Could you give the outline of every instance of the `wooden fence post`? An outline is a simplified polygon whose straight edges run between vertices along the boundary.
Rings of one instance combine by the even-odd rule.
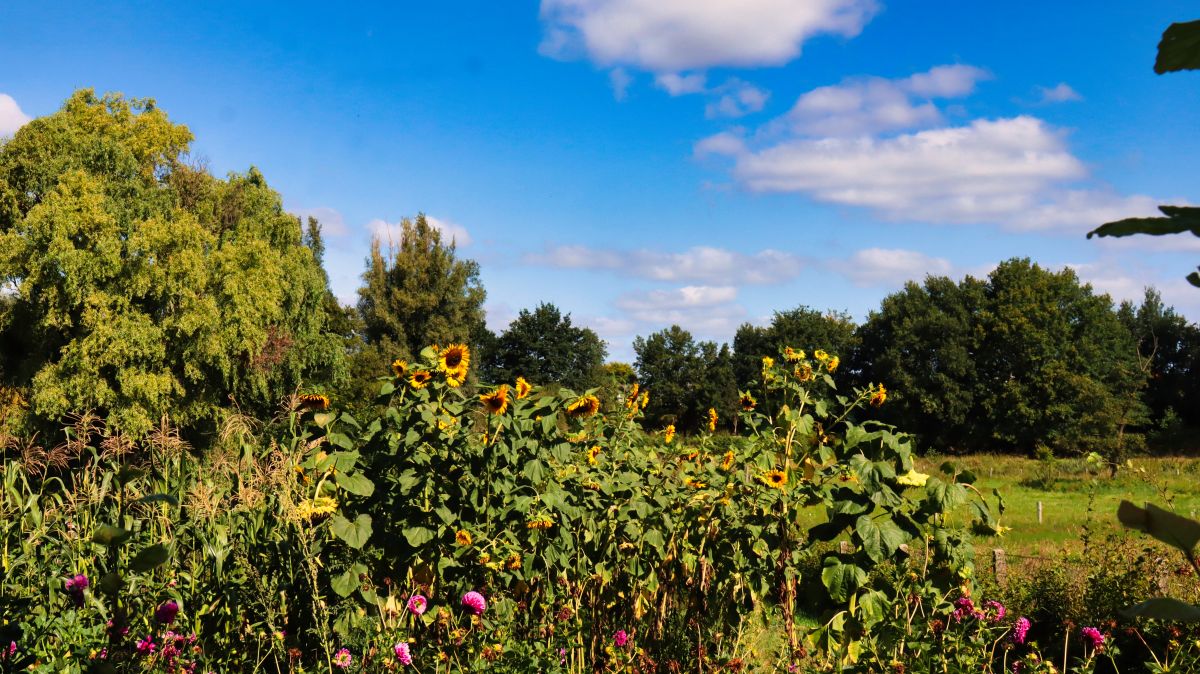
[[[1005,586],[1007,578],[1007,564],[1005,552],[1002,548],[997,548],[992,551],[993,572],[996,582],[1001,586]]]
[[[852,543],[844,540],[839,543],[839,553],[848,555],[854,553],[854,547]]]
[[[1039,524],[1043,524],[1043,502],[1038,500],[1037,505],[1037,519]]]

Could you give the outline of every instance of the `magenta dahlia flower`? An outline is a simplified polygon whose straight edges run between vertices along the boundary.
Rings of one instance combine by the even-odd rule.
[[[486,609],[487,603],[483,595],[474,591],[470,591],[463,595],[461,600],[462,606],[471,612],[475,615],[482,615]]]
[[[159,606],[154,613],[154,617],[157,622],[164,625],[169,625],[175,621],[179,611],[179,605],[173,600],[168,600]]]
[[[1024,616],[1018,618],[1014,625],[1012,638],[1014,643],[1020,645],[1025,643],[1027,635],[1032,623]]]
[[[428,604],[427,599],[423,596],[419,594],[413,594],[407,602],[407,607],[410,612],[416,615],[420,616],[426,611]]]
[[[1103,645],[1105,638],[1103,634],[1095,627],[1084,627],[1081,631],[1081,636],[1088,641],[1093,649],[1098,649]]]
[[[398,660],[405,665],[412,665],[412,657],[409,643],[405,642],[399,642],[394,647],[394,652]]]

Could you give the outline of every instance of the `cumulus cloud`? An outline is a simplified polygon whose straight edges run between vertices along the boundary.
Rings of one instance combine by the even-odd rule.
[[[349,230],[341,213],[334,208],[321,206],[320,207],[288,209],[291,213],[300,218],[305,223],[308,217],[315,217],[322,224],[322,232],[324,236],[340,237],[348,234]]]
[[[609,270],[624,275],[660,281],[731,285],[781,283],[797,276],[805,263],[797,256],[784,252],[767,249],[751,255],[713,247],[694,247],[684,252],[672,253],[642,249],[633,251],[595,248],[586,246],[557,246],[547,248],[543,253],[526,255],[525,263],[561,268]]]
[[[801,95],[783,122],[795,133],[814,136],[851,136],[931,126],[943,122],[942,114],[932,100],[938,98],[958,98],[972,93],[977,82],[988,77],[987,71],[968,65],[945,65],[901,79],[888,79],[877,77],[850,77],[839,84],[816,88]]]
[[[464,247],[470,245],[472,239],[466,228],[450,221],[426,215],[426,219],[429,225],[441,232],[444,243],[454,242],[458,247]],[[367,223],[366,227],[373,235],[379,237],[381,241],[399,243],[402,237],[402,221],[390,222],[383,219],[376,218]]]
[[[655,290],[627,293],[617,298],[614,304],[629,324],[635,327],[657,330],[670,325],[676,324],[703,338],[726,337],[734,332],[738,325],[746,321],[747,311],[737,302],[737,288],[730,286],[685,286],[668,290]]]
[[[1064,82],[1052,87],[1037,87],[1038,103],[1043,104],[1047,104],[1080,101],[1084,98],[1070,86]]]
[[[799,55],[804,42],[822,33],[854,37],[878,10],[875,0],[742,0],[733,3],[726,0],[542,0],[540,14],[546,32],[540,49],[544,54],[559,58],[585,57],[606,68],[627,65],[661,74],[721,66],[783,65]]]
[[[731,79],[723,85],[711,91],[716,97],[706,105],[706,118],[737,118],[761,110],[764,106],[769,96],[768,92],[747,82],[735,79]]]
[[[859,287],[879,286],[892,287],[899,286],[910,280],[922,281],[927,275],[944,276],[955,273],[955,267],[949,260],[939,257],[933,257],[917,251],[902,249],[868,248],[856,252],[847,259],[831,263],[832,267]]]
[[[0,93],[0,137],[11,137],[20,127],[29,122],[31,118],[23,112],[15,100],[10,95],[6,94]]]
[[[1092,285],[1096,292],[1110,295],[1115,302],[1128,301],[1138,304],[1142,301],[1146,287],[1153,287],[1160,292],[1165,304],[1173,307],[1181,314],[1193,321],[1200,320],[1200,293],[1182,277],[1189,269],[1170,270],[1141,268],[1137,269],[1128,269],[1108,260],[1096,262],[1063,265],[1074,270],[1081,280]],[[1173,277],[1169,275],[1173,270],[1179,272]]]
[[[664,73],[656,76],[655,81],[658,86],[666,91],[672,96],[701,93],[707,90],[707,79],[704,73],[683,74],[675,73]]]

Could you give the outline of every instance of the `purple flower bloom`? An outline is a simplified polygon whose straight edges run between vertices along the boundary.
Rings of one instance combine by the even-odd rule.
[[[481,615],[486,609],[487,604],[485,598],[478,592],[472,591],[463,595],[461,600],[462,606],[471,612],[475,615]]]
[[[154,616],[155,620],[161,624],[166,625],[173,623],[179,611],[179,605],[173,600],[168,600],[159,606],[156,610]]]
[[[1103,634],[1097,629],[1093,627],[1084,627],[1081,631],[1081,636],[1090,642],[1091,647],[1094,649],[1098,649],[1103,645],[1105,638]]]
[[[412,659],[410,645],[406,642],[399,642],[394,647],[394,652],[398,660],[405,665],[412,665]]]
[[[1003,621],[1007,614],[1006,608],[1000,603],[993,600],[989,600],[984,603],[985,609],[987,609],[986,613],[990,622],[997,623]]]
[[[347,648],[341,648],[335,655],[333,659],[333,664],[342,669],[348,668],[352,662],[352,656],[350,652]]]
[[[153,640],[153,636],[148,636],[144,639],[142,639],[137,642],[136,647],[137,652],[144,655],[149,655],[155,652],[157,647]]]
[[[423,596],[419,594],[414,594],[409,599],[407,603],[407,607],[410,612],[416,615],[420,616],[426,611],[428,604],[427,599]]]
[[[84,602],[84,591],[90,584],[88,577],[83,574],[78,574],[66,581],[66,589],[71,595],[76,607],[82,607]]]
[[[613,637],[614,644],[618,647],[624,647],[627,645],[629,638],[627,632],[624,630],[618,630]]]
[[[1022,616],[1017,619],[1014,626],[1012,639],[1014,643],[1020,645],[1024,644],[1029,630],[1031,626],[1031,622],[1027,618]]]
[[[8,647],[0,651],[0,656],[3,656],[4,659],[11,659],[13,655],[15,655],[17,648],[15,641],[11,641]]]
[[[567,648],[560,648],[558,652],[560,659],[560,664],[565,664],[566,660]]]

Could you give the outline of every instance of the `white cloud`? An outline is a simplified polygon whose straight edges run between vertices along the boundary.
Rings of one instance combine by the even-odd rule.
[[[645,330],[658,330],[674,324],[680,325],[702,339],[719,337],[727,339],[747,317],[745,308],[736,303],[737,289],[731,286],[687,286],[669,290],[656,290],[628,293],[620,296],[613,305],[622,313],[624,322]]]
[[[0,93],[0,137],[10,137],[21,127],[32,119],[22,111],[17,103],[10,95],[6,94]]]
[[[1181,314],[1193,321],[1200,320],[1200,293],[1183,278],[1193,268],[1167,269],[1127,269],[1109,260],[1099,262],[1063,265],[1074,270],[1082,281],[1091,284],[1096,292],[1110,295],[1116,303],[1127,300],[1137,304],[1141,304],[1146,287],[1153,287],[1159,291],[1165,304],[1173,307]]]
[[[898,249],[870,248],[857,251],[848,259],[831,263],[832,267],[858,286],[879,286],[894,287],[899,286],[910,280],[922,281],[927,275],[946,276],[955,272],[955,266],[946,258],[932,257],[918,251]]]
[[[602,66],[632,66],[658,73],[676,72],[722,66],[782,65],[799,56],[803,42],[821,33],[854,37],[878,9],[874,0],[745,0],[734,2],[727,0],[542,0],[541,16],[546,31],[540,50],[545,54],[560,58],[571,58],[581,55]]]
[[[1025,230],[1074,229],[1090,231],[1104,223],[1131,217],[1159,216],[1158,200],[1142,195],[1125,196],[1102,190],[1063,190],[1052,193],[1048,200],[1013,216],[1009,221],[1013,229]]]
[[[685,75],[677,73],[664,73],[656,76],[655,81],[658,86],[666,91],[672,96],[677,96],[696,93],[701,93],[707,90],[705,73],[696,73]]]
[[[1064,82],[1052,87],[1037,87],[1038,99],[1037,103],[1044,104],[1080,101],[1084,98],[1070,86]]]
[[[321,206],[309,208],[294,208],[288,209],[292,214],[300,218],[303,224],[310,216],[317,219],[322,224],[322,234],[326,236],[340,237],[348,234],[349,230],[341,213],[335,209],[328,207]]]
[[[623,68],[616,68],[609,72],[610,84],[613,90],[614,98],[618,101],[622,101],[626,98],[629,86],[633,83],[633,77]]]
[[[977,82],[988,77],[986,71],[968,65],[945,65],[901,79],[888,79],[877,77],[862,77],[848,78],[839,84],[816,88],[800,96],[783,123],[795,133],[817,136],[854,136],[889,131],[926,127],[943,122],[942,114],[930,99],[963,97],[972,93]]]
[[[693,149],[695,156],[701,158],[713,155],[737,156],[746,153],[746,142],[739,130],[737,131],[724,131],[702,139],[695,144]]]
[[[629,293],[618,298],[616,306],[624,310],[638,312],[656,312],[673,309],[705,307],[732,302],[737,299],[737,289],[732,286],[686,286],[671,290],[655,290],[637,293]]]
[[[761,110],[765,104],[769,96],[768,92],[744,81],[731,79],[723,85],[712,92],[718,97],[706,105],[706,118],[731,118],[740,117]]]
[[[443,243],[448,243],[452,241],[459,247],[464,247],[470,245],[472,239],[465,227],[452,222],[427,215],[426,219],[429,224],[442,233]],[[377,218],[367,223],[366,227],[373,235],[379,237],[384,243],[393,242],[398,244],[402,237],[402,225],[401,221],[391,222]]]
[[[661,281],[732,285],[781,283],[797,276],[805,263],[797,256],[779,251],[767,249],[751,255],[713,247],[694,247],[681,253],[669,253],[644,249],[631,251],[592,248],[585,246],[560,246],[548,248],[544,253],[527,255],[525,263],[554,267],[609,270],[625,275]]]

